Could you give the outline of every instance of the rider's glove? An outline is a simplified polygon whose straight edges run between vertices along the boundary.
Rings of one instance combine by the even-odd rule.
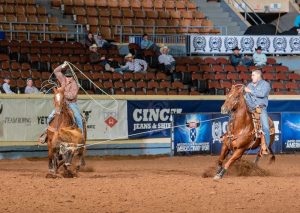
[[[67,60],[66,62],[65,60],[62,66],[63,69],[68,66]]]

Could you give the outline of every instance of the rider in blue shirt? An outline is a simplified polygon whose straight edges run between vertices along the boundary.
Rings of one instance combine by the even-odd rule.
[[[270,84],[266,81],[262,79],[262,72],[259,70],[253,70],[251,78],[252,78],[252,82],[248,84],[245,88],[246,96],[246,102],[251,111],[254,111],[257,107],[261,108],[260,120],[261,122],[262,128],[262,132],[263,130],[265,136],[266,146],[269,147],[270,141],[270,132],[269,127],[267,110],[268,102],[268,97],[271,89]],[[268,154],[268,150],[263,150],[263,154]]]

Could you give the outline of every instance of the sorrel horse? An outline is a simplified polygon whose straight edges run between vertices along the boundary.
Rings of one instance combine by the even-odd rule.
[[[86,136],[86,123],[83,118],[84,133],[82,134],[80,129],[76,126],[73,114],[65,101],[64,94],[64,87],[57,88],[59,89],[54,88],[54,97],[53,101],[55,108],[55,113],[54,117],[50,123],[47,132],[48,158],[49,161],[48,164],[50,175],[56,175],[59,167],[64,164],[64,168],[70,175],[73,173],[70,169],[72,162],[73,156],[78,156],[79,160],[75,171],[79,171],[80,167],[85,165],[84,156]]]
[[[238,84],[240,85],[233,85],[230,91],[226,97],[225,101],[221,108],[221,114],[230,114],[231,118],[228,124],[227,132],[223,137],[223,142],[221,152],[218,161],[218,166],[217,173],[213,179],[221,179],[225,173],[228,168],[237,160],[242,157],[243,153],[247,150],[259,148],[262,140],[264,140],[264,136],[262,133],[260,137],[256,137],[254,124],[252,118],[252,114],[249,110],[247,106],[246,101],[244,97],[244,85]],[[273,121],[269,117],[270,135],[270,143],[268,148],[271,154],[270,162],[275,161],[275,156],[273,152],[271,147],[273,143],[275,138],[274,129],[274,125]],[[223,168],[223,162],[224,160],[230,152],[231,150],[233,153],[232,155],[224,165]],[[256,164],[261,154],[261,150],[258,151],[255,162]]]

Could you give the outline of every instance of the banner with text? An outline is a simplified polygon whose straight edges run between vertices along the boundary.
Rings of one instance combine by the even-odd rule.
[[[253,53],[258,46],[262,47],[264,53],[269,54],[300,54],[300,36],[263,36],[265,35],[257,36],[252,36],[248,35],[240,36],[211,35],[203,35],[191,34],[190,37],[190,50],[192,54],[198,53],[213,54],[231,54],[233,48],[237,46],[241,49],[240,53]]]
[[[223,101],[197,100],[166,101],[163,100],[145,100],[141,101],[127,101],[128,113],[128,138],[161,138],[170,137],[171,120],[171,114],[203,112],[219,111],[220,108]]]
[[[285,128],[282,128],[282,131],[283,151],[300,151],[300,113],[282,113],[282,126]]]
[[[0,141],[37,141],[38,136],[47,128],[47,118],[53,109],[52,99],[0,99]],[[87,137],[89,140],[94,139],[109,139],[122,138],[127,139],[128,135],[127,122],[127,106],[126,101],[120,101],[116,102],[105,100],[99,100],[95,101],[87,100],[79,100],[78,103],[81,110],[87,121]]]
[[[174,117],[173,139],[174,155],[200,154],[205,153],[210,153],[211,149],[210,148],[211,134],[207,134],[211,132],[211,122],[212,114],[175,114]]]

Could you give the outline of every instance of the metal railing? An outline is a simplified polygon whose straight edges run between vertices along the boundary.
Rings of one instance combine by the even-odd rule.
[[[247,19],[248,16],[256,25],[261,24],[265,24],[265,23],[257,14],[246,1],[242,0],[236,1],[238,0],[230,0],[234,2],[238,5],[239,9],[241,9],[244,13],[244,20],[248,20]],[[257,20],[254,19],[256,18]],[[259,22],[256,21],[258,20]],[[228,2],[229,4],[229,1]]]
[[[75,41],[79,41],[83,39],[85,34],[84,31],[83,25],[79,24],[64,24],[46,23],[26,22],[0,22],[0,26],[9,24],[9,29],[1,29],[0,27],[0,31],[11,34],[10,35],[10,39],[12,40],[15,34],[17,39],[19,33],[24,33],[27,35],[27,39],[31,41],[31,35],[36,34],[41,35],[45,41],[46,39],[46,35],[63,35],[64,38],[67,42],[70,38],[77,40]],[[48,25],[49,26],[67,27],[69,26],[74,27],[75,31],[68,31],[64,32],[58,31],[51,31],[47,30]],[[25,25],[25,29],[27,24],[28,25],[42,26],[42,31],[41,28],[37,30],[16,30],[15,27],[19,25]]]
[[[125,39],[123,38],[130,36],[139,36],[142,34],[134,33],[125,33],[124,30],[125,27],[149,29],[150,28],[151,29],[148,34],[152,36],[154,38],[160,40],[156,43],[168,43],[171,41],[176,41],[170,43],[177,43],[182,40],[181,44],[185,41],[179,38],[184,38],[185,34],[192,33],[197,33],[191,31],[194,29],[198,30],[203,29],[209,29],[207,30],[214,29],[218,29],[222,35],[227,35],[227,27],[225,26],[184,26],[180,27],[168,26],[155,26],[135,25],[116,25],[115,28],[115,34],[119,36],[121,44]],[[182,34],[161,34],[159,30],[159,29],[163,29],[167,30],[169,29],[173,29],[177,30],[178,29],[182,30]]]

